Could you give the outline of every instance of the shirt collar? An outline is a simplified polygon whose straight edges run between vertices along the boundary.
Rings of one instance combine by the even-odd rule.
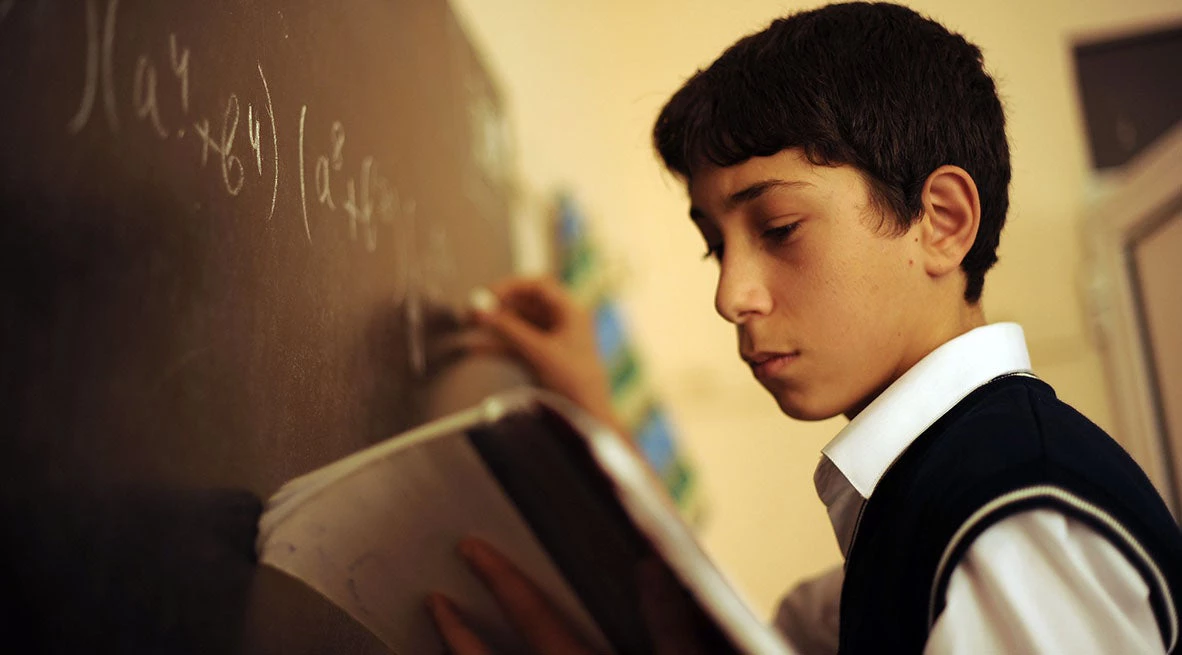
[[[1031,366],[1022,328],[1014,323],[1000,323],[976,328],[945,343],[922,359],[893,383],[850,422],[821,450],[863,499],[868,499],[887,470],[911,443],[937,420],[974,390],[998,376],[1015,373],[1029,373]],[[824,501],[826,493],[819,484],[818,491]]]

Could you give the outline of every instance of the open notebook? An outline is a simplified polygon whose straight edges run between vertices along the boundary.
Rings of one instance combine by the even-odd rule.
[[[519,389],[490,397],[477,406],[416,428],[288,482],[270,499],[261,521],[257,547],[260,561],[304,581],[363,623],[399,655],[442,652],[442,646],[423,604],[429,591],[446,593],[498,653],[526,651],[485,590],[456,553],[456,543],[465,535],[478,535],[494,545],[536,581],[598,652],[645,653],[653,651],[638,605],[634,571],[641,560],[658,555],[695,602],[700,634],[711,652],[792,653],[780,636],[758,619],[704,553],[655,478],[628,443],[561,397],[533,389]]]

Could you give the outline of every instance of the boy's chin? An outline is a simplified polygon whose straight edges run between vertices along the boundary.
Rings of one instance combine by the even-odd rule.
[[[831,402],[827,403],[818,398],[811,398],[804,395],[783,391],[769,390],[783,413],[794,419],[804,421],[822,421],[844,413],[844,409],[837,403]]]

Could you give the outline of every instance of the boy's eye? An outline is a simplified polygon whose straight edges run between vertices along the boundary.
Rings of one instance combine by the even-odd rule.
[[[795,230],[800,222],[794,222],[785,225],[769,228],[763,232],[764,238],[776,243],[782,242],[790,236]]]

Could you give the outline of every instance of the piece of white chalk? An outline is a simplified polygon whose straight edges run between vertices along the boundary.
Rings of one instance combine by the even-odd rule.
[[[474,311],[485,313],[496,311],[499,306],[499,300],[493,292],[484,287],[477,287],[471,291],[469,298],[469,307]]]

